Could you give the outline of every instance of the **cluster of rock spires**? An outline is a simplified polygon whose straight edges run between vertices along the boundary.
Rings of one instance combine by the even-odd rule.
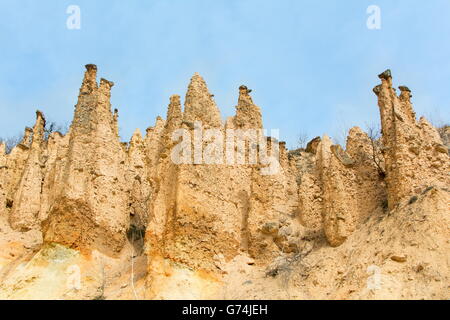
[[[144,138],[137,129],[129,143],[121,143],[118,131],[118,110],[111,111],[110,96],[114,83],[104,79],[97,83],[97,66],[87,65],[72,124],[66,136],[54,131],[46,140],[44,135],[45,117],[39,110],[34,127],[25,129],[24,140],[6,155],[4,145],[0,143],[0,215],[7,217],[12,228],[23,232],[34,230],[42,233],[44,244],[55,243],[86,253],[96,250],[111,257],[118,256],[132,234],[143,235],[145,253],[148,257],[147,278],[148,297],[158,297],[163,290],[170,290],[176,266],[183,266],[190,270],[201,270],[214,277],[224,274],[223,264],[243,252],[253,258],[255,264],[267,264],[282,253],[306,253],[310,239],[325,236],[330,246],[340,246],[378,207],[388,211],[406,205],[429,188],[448,188],[450,165],[448,151],[435,128],[423,118],[417,121],[410,101],[411,93],[407,87],[401,86],[399,97],[393,87],[390,70],[380,74],[381,84],[374,88],[380,109],[382,133],[381,148],[374,148],[374,141],[358,127],[350,129],[345,148],[333,144],[328,136],[313,139],[305,150],[289,151],[280,143],[280,171],[273,175],[261,175],[261,164],[230,165],[226,164],[174,164],[169,155],[175,143],[171,139],[173,131],[179,128],[193,130],[193,122],[202,120],[203,126],[222,130],[233,128],[263,128],[260,108],[254,104],[247,87],[241,85],[235,116],[222,123],[220,112],[202,77],[196,73],[192,78],[187,91],[183,112],[178,94],[170,97],[166,120],[158,117],[154,126],[148,129]]]

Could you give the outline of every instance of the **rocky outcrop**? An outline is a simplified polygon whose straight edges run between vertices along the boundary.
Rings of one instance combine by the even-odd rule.
[[[189,86],[183,115],[178,96],[172,96],[169,105],[166,124],[158,139],[164,143],[155,148],[159,153],[156,169],[150,178],[153,183],[153,192],[150,211],[152,218],[147,229],[147,253],[150,258],[148,284],[150,297],[161,297],[166,287],[181,273],[180,266],[205,272],[214,280],[223,273],[221,263],[231,260],[241,252],[259,252],[261,234],[261,229],[270,217],[275,218],[275,211],[258,206],[262,202],[272,201],[271,197],[265,193],[258,167],[245,161],[241,164],[237,163],[239,156],[248,160],[251,156],[245,147],[250,146],[249,137],[243,137],[242,143],[244,147],[235,153],[233,148],[231,163],[226,156],[226,141],[237,142],[241,137],[226,129],[254,129],[250,133],[258,134],[257,130],[262,127],[261,115],[258,107],[253,104],[248,91],[241,86],[236,115],[226,126],[205,117],[205,110],[199,113],[194,112],[198,106],[216,107],[212,103],[205,83],[198,75],[194,75]],[[174,158],[178,140],[173,141],[174,133],[176,138],[188,139],[187,145],[190,150],[184,162],[180,162]],[[182,136],[174,131],[183,129]],[[271,237],[270,244],[278,248]],[[250,117],[253,122],[242,122]],[[212,127],[216,131],[207,131]]]
[[[423,117],[417,122],[410,99],[412,94],[406,86],[399,87],[401,92],[398,97],[392,86],[391,71],[387,71],[379,75],[382,82],[374,91],[378,98],[378,105],[380,109],[382,132],[383,151],[386,169],[386,179],[389,209],[392,209],[403,201],[407,200],[431,186],[449,186],[450,178],[448,174],[450,167],[447,148],[443,143],[437,130]]]
[[[248,128],[259,129],[263,128],[261,111],[259,107],[254,104],[252,99],[250,95],[251,90],[243,85],[239,87],[239,93],[238,104],[236,107],[236,115],[234,118],[234,124],[236,128]]]
[[[184,121],[188,123],[193,123],[195,120],[202,121],[204,126],[219,127],[223,126],[219,110],[214,102],[213,95],[209,93],[208,89],[204,80],[197,72],[191,79],[185,99]]]
[[[8,266],[0,270],[0,298],[85,298],[122,297],[123,281],[131,281],[126,297],[173,298],[286,297],[284,293],[260,290],[275,285],[276,277],[296,273],[296,296],[300,298],[321,297],[325,294],[338,298],[372,296],[359,285],[366,267],[353,259],[353,252],[365,263],[376,263],[387,267],[390,272],[397,272],[396,264],[416,263],[401,270],[409,279],[399,278],[402,283],[408,283],[412,268],[429,268],[423,279],[444,281],[449,275],[438,276],[435,269],[422,265],[432,260],[415,254],[414,248],[403,249],[397,224],[410,231],[403,238],[412,247],[416,246],[424,257],[431,246],[436,261],[444,262],[446,218],[449,178],[449,151],[436,130],[423,118],[416,122],[409,88],[402,86],[398,97],[393,89],[390,70],[380,74],[382,84],[375,87],[381,114],[382,139],[376,139],[357,127],[350,129],[345,146],[333,144],[328,136],[314,138],[305,148],[289,152],[273,131],[270,135],[264,131],[261,110],[254,102],[247,87],[240,85],[235,115],[222,122],[220,113],[202,77],[195,73],[188,87],[183,110],[179,94],[170,97],[166,118],[157,117],[154,125],[148,128],[144,137],[138,128],[128,142],[121,142],[118,131],[119,111],[111,108],[110,99],[113,83],[102,78],[97,84],[97,66],[87,65],[72,123],[67,134],[45,132],[45,117],[38,111],[35,127],[25,129],[24,138],[9,154],[5,154],[5,145],[0,143],[0,266]],[[82,272],[83,290],[62,288],[68,278],[67,270]],[[413,229],[426,235],[425,245],[415,243]],[[442,285],[428,291],[439,296],[445,296]],[[397,288],[395,293],[418,297],[417,293]],[[367,242],[370,253],[364,253]],[[56,278],[51,287],[45,285]],[[434,211],[440,216],[428,216]]]
[[[38,222],[38,218],[40,210],[43,179],[43,170],[45,163],[43,144],[44,136],[45,119],[41,111],[36,112],[37,118],[36,123],[33,128],[32,137],[32,142],[28,153],[28,157],[17,189],[14,198],[14,204],[10,213],[9,222],[14,229],[18,229],[22,231],[27,231],[35,227]],[[30,137],[26,133],[24,140],[25,144]]]
[[[354,127],[349,132],[345,151],[340,145],[333,145],[329,137],[325,136],[317,143],[319,139],[315,138],[309,145],[317,144],[314,153],[305,151],[300,154],[300,159],[295,159],[300,167],[304,169],[299,182],[299,199],[300,219],[303,225],[314,231],[323,231],[329,243],[333,246],[339,246],[345,241],[365,218],[378,207],[382,207],[385,200],[385,188],[383,178],[379,173],[377,164],[373,159],[374,153],[379,151],[373,148],[371,139],[359,127]]]
[[[56,188],[51,191],[56,194],[53,202],[50,206],[47,219],[43,223],[44,241],[49,242],[57,242],[73,248],[87,248],[94,247],[110,253],[118,252],[123,247],[129,219],[125,186],[123,165],[125,157],[117,135],[110,103],[110,91],[113,83],[104,79],[97,86],[96,77],[97,69],[95,65],[88,65],[75,109],[74,119],[70,128],[66,158],[59,181],[54,182]]]

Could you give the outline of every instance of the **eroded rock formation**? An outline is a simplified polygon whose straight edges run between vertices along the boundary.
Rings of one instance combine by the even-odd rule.
[[[288,151],[284,143],[264,132],[261,109],[255,105],[246,86],[240,86],[235,116],[223,123],[220,113],[202,77],[195,73],[188,87],[183,108],[178,94],[170,97],[166,120],[158,116],[154,126],[147,128],[145,137],[137,129],[128,144],[121,142],[118,132],[118,110],[111,108],[110,99],[113,83],[102,78],[97,84],[97,66],[88,64],[68,134],[54,132],[45,136],[45,117],[39,110],[34,128],[26,128],[23,140],[9,154],[5,154],[5,145],[0,143],[0,232],[5,234],[0,243],[10,255],[0,256],[1,270],[0,297],[98,298],[108,294],[110,298],[138,297],[143,298],[216,298],[245,297],[254,288],[276,285],[271,281],[278,276],[296,272],[296,296],[304,298],[324,297],[314,287],[330,288],[336,283],[322,284],[324,277],[339,278],[310,266],[323,265],[324,270],[337,270],[337,274],[355,274],[354,278],[342,279],[350,292],[339,289],[334,297],[373,297],[361,287],[361,264],[376,263],[384,266],[386,258],[401,264],[406,261],[404,255],[386,251],[392,241],[394,251],[401,245],[399,239],[393,239],[397,222],[426,233],[437,229],[435,236],[448,237],[448,228],[434,226],[435,216],[427,228],[401,221],[409,211],[416,219],[425,219],[431,209],[443,217],[442,224],[448,226],[448,193],[450,165],[448,151],[437,130],[423,118],[417,121],[412,107],[410,89],[401,85],[399,97],[393,88],[390,70],[380,74],[381,84],[375,88],[381,117],[382,137],[376,140],[357,127],[350,129],[345,148],[333,144],[328,136],[314,138],[304,149]],[[82,272],[86,286],[80,291],[64,288],[56,283],[53,291],[45,291],[44,284],[51,279],[42,266],[44,259],[59,282],[66,282],[65,268]],[[359,251],[365,232],[371,240],[375,260]],[[357,269],[341,270],[336,262],[325,263],[324,254]],[[131,285],[128,295],[120,291],[128,286],[116,284],[131,272]],[[425,296],[446,297],[440,285],[425,292]],[[347,254],[354,249],[362,261],[351,260]],[[448,250],[448,243],[439,238],[442,248],[432,249],[440,252]],[[415,243],[413,231],[404,236],[407,243]],[[443,282],[449,276],[447,260],[446,270],[438,279]],[[407,291],[407,297],[419,297],[421,293]],[[418,256],[410,260],[425,268]],[[279,290],[269,297],[285,297]],[[261,292],[251,292],[256,297],[267,297]],[[436,252],[436,259],[440,261],[446,256]],[[25,270],[16,266],[29,261]],[[376,235],[370,235],[369,225],[376,230]],[[428,246],[418,245],[423,255]],[[248,290],[242,286],[241,280],[250,285]],[[17,237],[21,238],[22,244],[11,241]],[[408,250],[407,255],[414,255],[414,250]]]
[[[383,150],[387,174],[386,178],[389,208],[393,208],[402,201],[407,200],[423,191],[430,186],[448,187],[449,183],[449,172],[448,149],[444,144],[437,130],[423,116],[418,122],[410,102],[411,92],[406,86],[399,86],[401,96],[397,96],[392,86],[392,78],[389,70],[379,75],[382,83],[373,90],[377,95],[381,118]]]

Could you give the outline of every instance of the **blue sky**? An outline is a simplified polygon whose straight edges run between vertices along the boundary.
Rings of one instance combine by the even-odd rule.
[[[244,84],[251,88],[254,102],[262,108],[265,128],[280,129],[280,138],[287,141],[289,147],[294,147],[299,133],[307,133],[310,137],[325,134],[337,136],[347,127],[379,122],[378,109],[372,89],[379,81],[376,75],[388,68],[392,69],[395,85],[407,85],[412,89],[415,108],[418,114],[430,117],[436,122],[450,122],[450,0],[417,1],[407,0],[340,1],[336,0],[311,1],[217,0],[114,1],[0,0],[0,39],[0,136],[14,135],[34,123],[36,109],[43,110],[48,120],[64,123],[71,120],[86,63],[96,63],[99,69],[99,76],[115,82],[112,94],[112,106],[119,109],[121,136],[126,141],[137,126],[143,130],[153,124],[156,116],[165,116],[170,94],[179,94],[184,97],[190,77],[197,71],[204,77],[221,110],[223,118],[234,114],[239,84]],[[381,8],[381,30],[370,30],[366,27],[367,7],[373,4]],[[66,26],[68,5],[79,5],[81,12],[81,30],[69,30]]]

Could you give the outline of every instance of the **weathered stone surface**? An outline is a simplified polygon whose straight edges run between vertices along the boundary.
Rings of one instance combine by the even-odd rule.
[[[150,210],[153,222],[149,223],[147,231],[147,254],[152,257],[149,267],[149,296],[156,297],[161,295],[158,289],[159,283],[170,281],[165,274],[173,269],[174,264],[180,264],[195,270],[204,270],[211,274],[222,273],[217,267],[216,257],[221,256],[228,262],[241,252],[246,252],[262,260],[279,252],[276,236],[267,238],[260,228],[268,219],[277,218],[275,208],[288,213],[290,209],[286,209],[288,187],[285,173],[269,177],[261,177],[259,165],[243,164],[174,164],[169,156],[162,156],[175,144],[169,140],[173,130],[180,125],[192,134],[196,121],[204,121],[204,115],[190,113],[188,105],[199,105],[204,96],[190,94],[193,85],[191,81],[188,91],[190,98],[181,120],[179,96],[172,96],[169,108],[167,122],[158,139],[164,142],[165,147],[161,149],[155,171],[151,177],[154,192]],[[229,120],[225,126],[221,125],[218,133],[225,138],[227,129],[233,128],[246,129],[260,129],[262,125],[260,110],[253,103],[247,88],[240,87],[236,116]],[[278,197],[267,194],[274,184],[279,185]],[[202,91],[208,92],[207,87],[202,85]],[[208,142],[203,141],[203,148],[207,146]]]
[[[73,248],[94,248],[113,254],[118,252],[123,247],[125,240],[125,234],[128,227],[129,219],[125,186],[123,162],[125,157],[117,135],[110,103],[110,90],[113,84],[103,78],[99,87],[96,82],[96,67],[92,65],[87,65],[84,78],[70,131],[66,158],[59,181],[56,182],[52,191],[56,194],[49,208],[48,216],[43,223],[44,240],[48,242],[57,242]]]
[[[33,129],[32,140],[28,156],[22,176],[19,183],[19,186],[15,193],[14,204],[9,219],[11,226],[15,229],[26,231],[36,226],[40,210],[43,173],[42,169],[45,165],[43,157],[43,146],[45,119],[41,111],[36,111],[37,116],[36,123]]]
[[[351,167],[354,166],[355,162],[351,157],[349,157],[347,153],[344,151],[340,145],[333,145],[330,147],[332,152],[336,157],[343,165],[347,167]]]
[[[184,120],[189,122],[193,122],[196,120],[202,121],[204,126],[208,125],[212,127],[222,127],[222,122],[220,112],[207,88],[206,84],[202,77],[197,72],[191,79],[185,99]]]
[[[388,69],[387,70],[377,76],[381,79],[383,79],[387,80],[391,78],[391,71],[392,70]]]
[[[243,85],[239,87],[239,93],[238,104],[236,107],[236,115],[234,118],[234,123],[236,128],[246,128],[261,129],[263,126],[262,121],[262,117],[260,108],[254,104],[251,97],[249,93],[252,91]]]
[[[318,146],[321,141],[321,138],[319,137],[315,137],[315,138],[308,142],[306,147],[305,151],[314,154],[316,154]]]
[[[444,152],[440,152],[432,146],[443,144],[437,130],[422,117],[417,123],[410,99],[410,91],[403,88],[399,98],[392,88],[392,77],[386,73],[382,79],[381,90],[378,96],[378,105],[380,110],[382,131],[382,140],[385,151],[384,156],[386,167],[386,177],[389,208],[392,209],[403,201],[420,192],[429,186],[448,186],[450,182],[449,172],[450,166],[448,155]]]
[[[382,126],[382,137],[379,141],[356,126],[349,131],[345,148],[331,143],[329,136],[318,137],[309,142],[306,149],[288,153],[285,142],[259,135],[260,144],[244,139],[245,151],[235,147],[233,161],[240,157],[246,162],[208,163],[207,151],[216,138],[227,138],[236,129],[258,132],[263,126],[260,108],[255,105],[247,87],[240,86],[235,115],[222,124],[220,113],[203,79],[197,73],[191,78],[183,112],[179,95],[171,95],[165,120],[159,116],[143,137],[138,128],[128,142],[120,142],[118,109],[111,111],[110,96],[113,82],[103,79],[97,85],[95,65],[87,65],[72,124],[66,136],[56,132],[44,134],[45,119],[39,111],[34,129],[26,128],[23,140],[9,154],[5,154],[5,145],[0,143],[0,269],[0,298],[174,298],[325,298],[448,297],[448,209],[449,161],[445,127],[439,132],[424,119],[416,121],[409,88],[401,86],[399,97],[394,92],[390,70],[381,74],[382,84],[376,87]],[[203,129],[213,128],[218,136],[200,140],[202,151],[195,156],[195,142],[188,142],[194,148],[186,163],[174,161],[173,152],[180,142],[180,130],[191,138],[201,122]],[[395,280],[376,294],[366,288],[367,269],[375,263],[383,267]],[[81,268],[82,290],[67,289],[67,269],[75,264]],[[276,170],[267,174],[271,162],[250,162],[253,151],[262,151],[257,155],[265,161],[278,152]],[[289,280],[280,289],[278,276]],[[439,271],[432,264],[438,261]]]

